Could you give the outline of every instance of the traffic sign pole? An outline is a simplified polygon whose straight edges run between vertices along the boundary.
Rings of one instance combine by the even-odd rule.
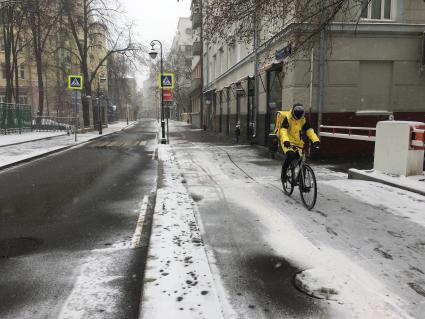
[[[83,77],[79,75],[69,75],[68,78],[68,90],[74,90],[75,94],[74,93],[75,101],[75,142],[77,142],[78,119],[79,118],[78,113],[78,91],[84,90],[83,89]]]
[[[78,122],[78,92],[79,91],[75,90],[75,117],[76,115],[75,120],[75,130],[74,128],[75,134],[75,142],[77,142],[77,138]]]

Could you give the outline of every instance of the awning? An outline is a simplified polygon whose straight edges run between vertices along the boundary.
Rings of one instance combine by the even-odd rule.
[[[209,95],[212,94],[217,90],[215,89],[211,89],[203,91],[204,96],[205,95]]]
[[[283,62],[275,62],[268,64],[263,67],[258,71],[260,72],[265,72],[275,70],[281,69],[283,65]]]
[[[253,75],[249,75],[242,77],[242,78],[235,82],[235,83],[239,83],[246,80],[251,79],[255,78],[254,77]]]

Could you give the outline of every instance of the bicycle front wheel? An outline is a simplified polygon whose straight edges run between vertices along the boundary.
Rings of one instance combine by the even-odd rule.
[[[310,211],[315,205],[317,198],[317,184],[314,172],[310,166],[304,163],[303,168],[303,172],[299,174],[299,186],[301,198],[304,205]]]
[[[281,180],[283,188],[285,194],[289,196],[293,193],[294,187],[294,170],[291,168],[293,167],[289,167],[286,172],[286,178],[284,177],[285,175],[283,171],[283,167],[282,166],[281,176]]]

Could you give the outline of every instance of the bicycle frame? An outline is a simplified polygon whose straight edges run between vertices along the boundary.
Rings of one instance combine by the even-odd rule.
[[[291,162],[290,165],[290,169],[295,171],[295,168],[299,166],[299,170],[297,175],[292,182],[296,184],[294,185],[298,185],[298,181],[300,180],[300,173],[302,182],[304,179],[304,172],[303,167],[306,160],[306,158],[304,148],[302,148],[292,145],[294,146],[291,146],[293,150],[298,151],[296,150],[300,149],[302,150],[302,154],[300,158]],[[296,174],[292,174],[293,177]]]

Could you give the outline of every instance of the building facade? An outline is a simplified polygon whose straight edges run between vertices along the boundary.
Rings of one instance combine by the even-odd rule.
[[[277,110],[288,109],[296,102],[301,102],[306,106],[313,126],[317,129],[319,122],[323,125],[374,126],[378,120],[382,120],[383,111],[393,112],[395,119],[425,121],[425,76],[424,59],[425,5],[423,1],[380,0],[367,3],[366,9],[358,8],[353,20],[334,22],[327,27],[325,35],[323,72],[324,76],[320,78],[319,42],[313,46],[313,51],[295,55],[291,55],[291,40],[298,31],[291,22],[268,36],[262,36],[256,52],[252,43],[207,43],[203,41],[203,52],[201,58],[203,66],[203,124],[216,133],[232,136],[238,124],[240,128],[240,139],[265,145],[274,124],[274,115]],[[324,152],[328,155],[357,154],[361,150],[370,154],[374,146],[366,142],[353,142],[337,141],[324,138]],[[258,84],[258,107],[256,107],[255,88]]]

